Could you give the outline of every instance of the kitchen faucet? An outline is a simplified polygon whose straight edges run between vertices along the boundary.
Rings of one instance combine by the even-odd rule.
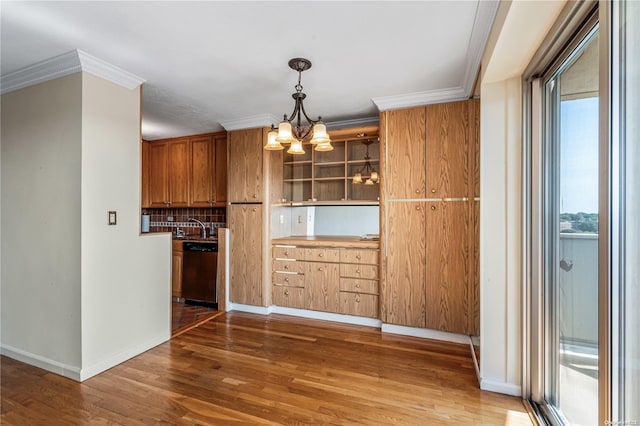
[[[199,223],[202,228],[202,238],[205,239],[206,239],[206,228],[204,224],[204,223],[197,219],[193,218],[188,218],[188,221],[194,221],[198,223]]]

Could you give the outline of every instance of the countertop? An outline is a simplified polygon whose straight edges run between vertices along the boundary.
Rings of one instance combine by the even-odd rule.
[[[347,248],[356,248],[379,249],[379,240],[363,239],[359,236],[343,236],[324,235],[320,236],[294,236],[275,238],[271,240],[272,244],[285,245],[295,245],[313,247],[324,247]]]

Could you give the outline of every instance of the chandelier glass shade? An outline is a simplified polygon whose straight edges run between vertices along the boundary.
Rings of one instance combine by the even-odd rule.
[[[282,144],[292,144],[287,152],[291,154],[305,154],[302,143],[307,141],[314,146],[316,151],[332,151],[333,147],[325,125],[319,115],[318,120],[312,120],[306,113],[303,102],[307,95],[302,92],[303,88],[301,84],[301,73],[311,67],[311,62],[304,58],[294,58],[289,61],[289,67],[298,72],[298,82],[295,86],[296,91],[292,96],[295,102],[293,112],[289,115],[285,114],[283,119],[279,124],[277,130],[272,126],[272,130],[268,135],[268,141],[264,148],[266,150],[279,150],[283,149]],[[303,117],[307,123],[303,123]],[[276,136],[269,136],[273,133]]]

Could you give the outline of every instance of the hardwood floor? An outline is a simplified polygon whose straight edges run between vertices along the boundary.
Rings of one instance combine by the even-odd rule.
[[[479,390],[468,345],[459,345],[381,333],[376,329],[275,315],[267,316],[231,312],[218,317],[81,384],[5,357],[1,359],[1,423],[5,425],[150,424],[330,424],[411,425],[460,424],[531,425],[520,399]]]

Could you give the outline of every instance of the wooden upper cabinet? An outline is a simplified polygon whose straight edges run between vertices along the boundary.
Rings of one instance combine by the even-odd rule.
[[[187,207],[189,204],[189,170],[190,166],[189,161],[189,140],[185,138],[175,140],[168,142],[168,161],[169,191],[169,207]]]
[[[263,202],[262,182],[263,160],[263,128],[255,128],[253,129],[246,129],[229,132],[228,147],[229,156],[228,171],[229,186],[228,201],[232,202]]]
[[[149,154],[150,144],[146,141],[143,140],[141,144],[141,207],[146,208],[150,207],[149,190]]]
[[[204,136],[190,139],[190,154],[191,168],[190,166],[191,192],[190,199],[192,207],[208,207],[212,206],[214,201],[213,180],[213,166],[215,154],[215,148],[213,144],[213,138],[210,136]]]
[[[165,142],[154,142],[150,144],[148,152],[148,166],[149,182],[148,186],[149,192],[148,197],[150,207],[167,207],[169,201],[168,158],[168,144]]]
[[[222,133],[215,134],[213,139],[214,149],[214,160],[213,165],[214,169],[213,178],[214,176],[213,189],[213,194],[214,204],[217,206],[225,206],[227,201],[227,137],[226,132],[220,132]]]
[[[386,163],[383,177],[387,190],[387,198],[392,199],[425,198],[425,150],[426,143],[425,126],[426,114],[425,107],[413,108],[382,112],[383,127],[385,131],[383,137],[387,152]]]
[[[469,169],[468,146],[469,138],[468,101],[430,105],[426,107],[426,156],[427,160],[426,171],[427,198],[460,198],[469,196]]]

